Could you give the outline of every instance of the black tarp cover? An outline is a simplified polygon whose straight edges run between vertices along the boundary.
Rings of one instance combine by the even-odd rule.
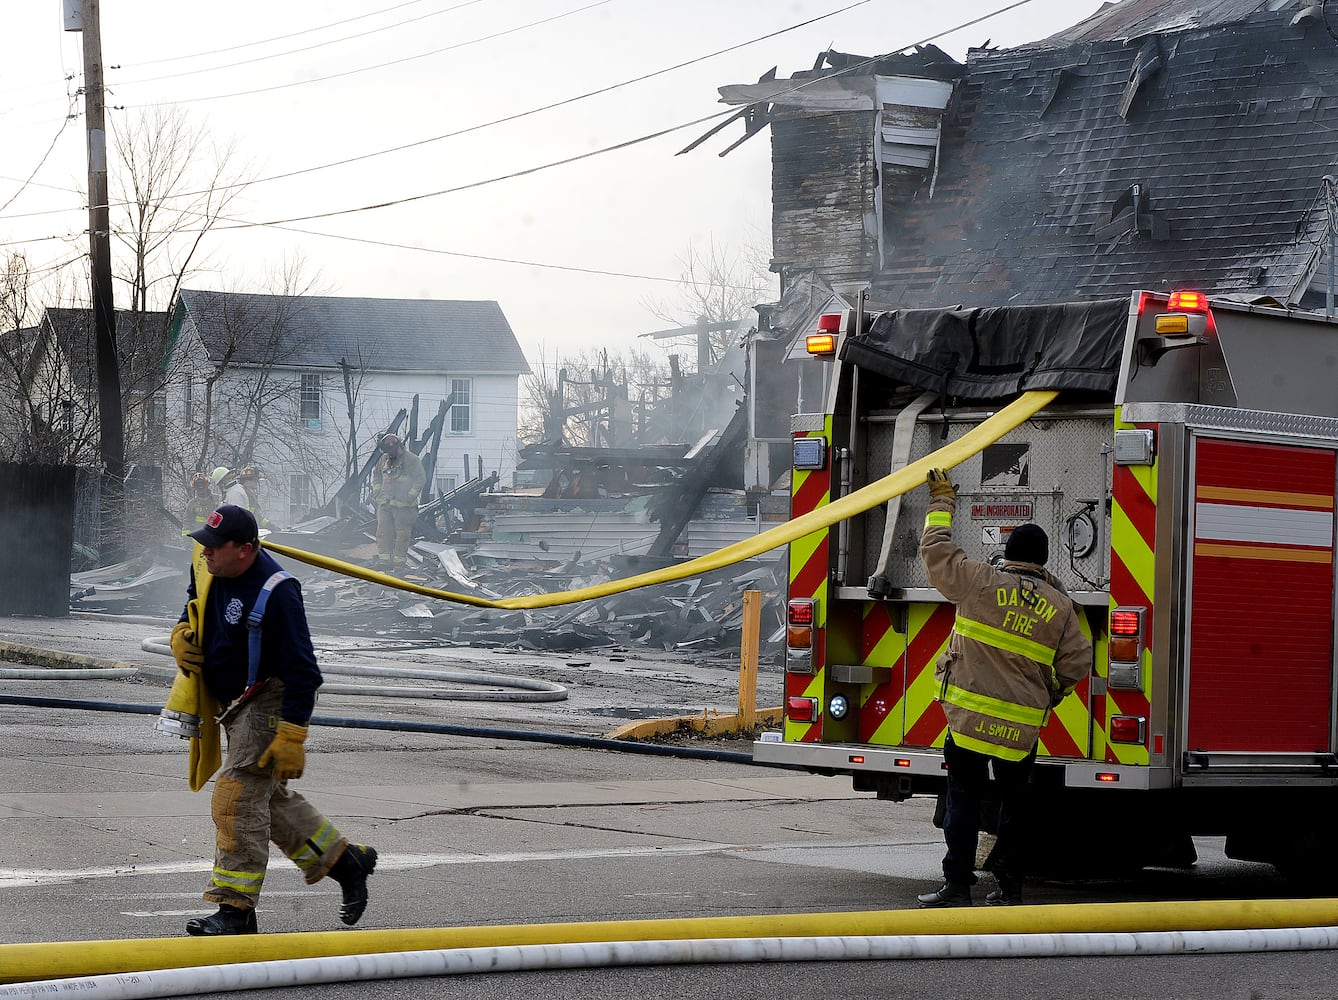
[[[1080,390],[1113,393],[1130,306],[1129,299],[1110,299],[1085,302],[964,309],[913,309],[878,313],[866,333],[845,338],[841,359],[914,387],[969,399],[993,399],[1041,389]]]

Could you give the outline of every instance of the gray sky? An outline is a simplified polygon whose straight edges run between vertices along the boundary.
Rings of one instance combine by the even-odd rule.
[[[976,44],[1006,46],[1040,38],[1086,17],[1100,5],[1094,0],[1034,0],[948,35],[942,32],[1009,6],[1009,0],[675,0],[334,0],[313,4],[250,0],[205,5],[168,0],[102,0],[103,51],[110,91],[109,129],[149,105],[175,106],[222,144],[235,143],[234,164],[257,180],[230,206],[229,217],[252,224],[323,215],[286,224],[228,229],[209,236],[207,269],[191,285],[269,292],[266,275],[297,254],[326,295],[496,299],[507,314],[533,366],[568,348],[633,346],[637,334],[665,327],[645,302],[673,299],[687,247],[770,248],[770,133],[760,134],[722,159],[716,155],[743,133],[738,122],[687,156],[673,155],[715,123],[708,120],[638,144],[508,179],[494,179],[582,156],[719,113],[717,86],[751,81],[774,65],[782,78],[809,67],[824,48],[873,56],[930,39],[959,59]],[[0,250],[24,253],[37,268],[87,252],[82,189],[86,175],[80,36],[62,31],[61,0],[6,3],[0,61]],[[402,199],[414,199],[375,211],[347,211]]]

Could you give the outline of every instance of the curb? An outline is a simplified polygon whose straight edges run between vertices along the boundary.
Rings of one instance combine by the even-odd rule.
[[[0,642],[0,660],[51,668],[133,669],[142,672],[154,672],[156,668],[133,662],[106,659],[70,652],[66,652],[7,642]]]
[[[606,735],[610,739],[635,740],[667,735],[678,732],[693,732],[708,736],[715,736],[740,733],[742,728],[738,714],[707,713],[705,709],[701,715],[683,716],[645,720],[624,724]],[[756,723],[774,725],[782,722],[782,707],[758,709],[755,714]]]

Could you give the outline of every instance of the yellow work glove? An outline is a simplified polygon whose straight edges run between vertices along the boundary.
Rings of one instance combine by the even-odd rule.
[[[956,486],[951,481],[946,471],[942,469],[931,469],[926,476],[932,498],[936,499],[944,497],[955,497],[957,492]]]
[[[298,725],[285,721],[280,721],[277,726],[275,738],[259,759],[258,765],[263,768],[273,765],[274,778],[281,781],[299,778],[303,775],[305,761],[304,744],[308,731],[307,727]]]
[[[170,639],[170,645],[174,658],[182,672],[188,675],[202,671],[204,664],[204,655],[194,631],[189,622],[180,622],[173,628]]]

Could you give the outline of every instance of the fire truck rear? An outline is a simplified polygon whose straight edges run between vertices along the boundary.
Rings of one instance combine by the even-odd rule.
[[[792,517],[816,510],[960,438],[1023,390],[1060,390],[1056,401],[952,470],[960,495],[954,537],[973,558],[999,558],[1010,531],[1031,520],[1051,535],[1050,569],[1074,599],[1096,650],[1090,676],[1053,712],[1041,734],[1031,814],[1043,828],[1085,829],[1092,835],[1067,857],[1046,837],[1031,867],[1073,874],[1192,859],[1191,836],[1225,836],[1227,855],[1302,871],[1322,857],[1338,805],[1335,717],[1334,506],[1338,444],[1338,326],[1311,315],[1182,293],[1134,292],[1128,300],[969,310],[853,311],[825,318],[809,349],[831,358],[823,411],[793,417]],[[754,747],[755,759],[851,776],[854,787],[890,800],[943,793],[945,720],[932,673],[954,627],[954,609],[928,583],[917,552],[929,491],[915,490],[791,544],[783,731],[767,733]]]

